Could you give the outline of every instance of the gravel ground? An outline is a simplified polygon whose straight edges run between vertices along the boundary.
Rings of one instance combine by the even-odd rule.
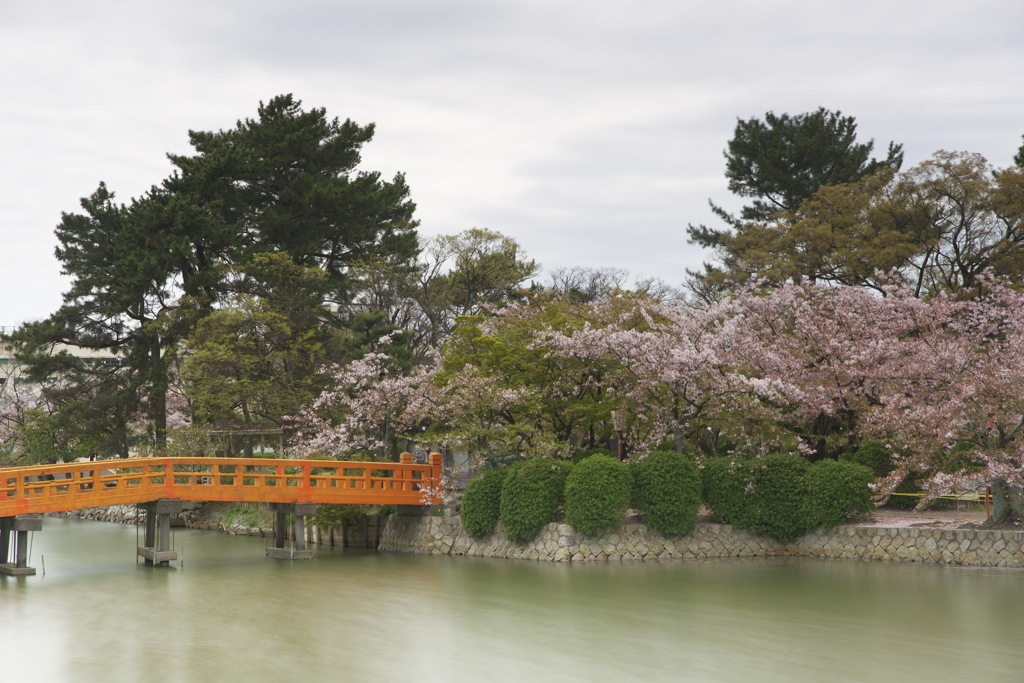
[[[863,526],[894,527],[951,528],[972,528],[984,522],[988,518],[983,508],[979,509],[925,511],[921,512],[883,509],[876,509],[871,520],[859,523]]]

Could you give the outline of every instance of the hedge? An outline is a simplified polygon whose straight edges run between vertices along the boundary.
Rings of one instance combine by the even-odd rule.
[[[479,538],[491,534],[500,515],[500,506],[502,487],[509,468],[498,468],[481,472],[469,482],[463,494],[459,512],[464,530],[472,537]]]
[[[804,476],[806,491],[805,505],[806,513],[806,524],[808,528],[830,528],[847,521],[861,519],[871,511],[872,506],[870,485],[874,479],[874,472],[866,466],[846,461],[823,460],[810,465]]]
[[[566,477],[572,468],[572,462],[537,457],[512,466],[505,478],[502,488],[500,503],[500,517],[504,534],[510,540],[518,542],[532,540],[544,525],[553,521],[563,500]]]
[[[747,461],[726,457],[713,457],[705,460],[702,471],[703,497],[715,520],[722,523],[742,526],[746,507],[746,489],[749,478],[749,465]]]
[[[692,457],[672,451],[656,451],[630,462],[635,484],[634,505],[642,515],[646,525],[666,535],[684,535],[693,532],[698,517],[701,499],[701,475]]]
[[[770,535],[783,542],[791,541],[809,530],[810,526],[807,518],[805,501],[806,487],[804,476],[810,466],[807,460],[799,456],[782,454],[769,454],[753,462],[751,466],[750,487],[741,524],[745,528]]]
[[[574,466],[566,479],[565,490],[565,521],[586,535],[594,536],[603,529],[623,525],[630,504],[633,485],[633,478],[627,466],[606,453],[590,455]]]

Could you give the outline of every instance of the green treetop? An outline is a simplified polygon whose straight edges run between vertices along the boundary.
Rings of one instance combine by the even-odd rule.
[[[902,146],[890,142],[886,159],[880,160],[871,158],[874,142],[857,143],[855,118],[820,108],[814,112],[795,115],[767,113],[763,119],[738,120],[733,138],[725,151],[728,188],[736,196],[752,200],[735,215],[712,203],[713,212],[728,225],[721,229],[690,225],[690,241],[715,251],[719,264],[706,266],[703,275],[690,274],[702,280],[718,280],[722,284],[743,281],[748,274],[745,265],[749,251],[762,248],[744,239],[746,231],[788,212],[792,212],[824,186],[854,182],[885,169],[898,170],[903,161]]]

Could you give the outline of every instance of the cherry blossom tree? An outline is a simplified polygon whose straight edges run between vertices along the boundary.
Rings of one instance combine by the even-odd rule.
[[[564,330],[549,328],[539,335],[536,344],[545,349],[549,357],[572,358],[583,371],[579,381],[604,395],[606,408],[626,415],[623,425],[626,438],[634,450],[648,450],[671,438],[680,446],[685,437],[693,437],[730,408],[730,402],[737,397],[725,361],[735,335],[735,326],[718,309],[702,310],[640,296],[624,296],[588,306],[587,323],[578,329]]]
[[[27,448],[25,427],[32,419],[34,411],[41,411],[40,399],[37,393],[32,391],[29,384],[17,381],[9,376],[6,382],[0,386],[0,462],[7,464],[24,461],[34,462],[39,454],[33,453]]]
[[[925,475],[925,504],[935,496],[992,482],[997,491],[1009,490],[1011,503],[1024,477],[1024,359],[1019,351],[1024,340],[1024,296],[1001,282],[989,280],[982,295],[960,296],[941,294],[923,301],[906,288],[891,286],[883,289],[884,297],[853,287],[790,286],[763,295],[749,290],[721,307],[730,309],[739,335],[733,347],[733,370],[748,381],[767,422],[797,437],[799,448],[820,458],[852,446],[862,437],[878,438],[891,446],[895,471],[879,483],[879,493],[888,494],[910,472]],[[965,455],[953,462],[948,454],[955,447]]]
[[[988,281],[985,294],[970,298],[936,297],[928,302],[929,324],[918,337],[909,340],[888,391],[870,418],[872,432],[904,446],[896,460],[897,468],[883,484],[886,489],[909,471],[929,472],[926,491],[930,496],[991,484],[998,505],[992,519],[998,524],[1010,516],[1022,518],[1024,509],[1020,488],[1024,481],[1024,343],[1024,294],[998,281]],[[965,452],[965,459],[938,467],[935,460],[955,446]]]
[[[928,325],[928,304],[909,295],[905,288],[887,287],[884,298],[863,288],[822,286],[806,284],[782,287],[763,294],[753,289],[744,290],[732,301],[719,306],[732,321],[738,337],[730,348],[732,369],[747,383],[756,401],[751,407],[780,432],[796,438],[793,445],[816,459],[833,455],[857,445],[866,416],[878,405],[906,352],[920,339],[922,327]]]
[[[333,384],[302,417],[305,451],[387,451],[398,435],[412,435],[429,423],[429,436],[440,444],[465,446],[475,454],[562,456],[611,436],[613,410],[623,413],[625,438],[635,452],[661,445],[668,439],[698,444],[713,454],[740,448],[750,454],[797,450],[812,459],[838,456],[868,438],[888,444],[895,470],[877,483],[878,494],[887,495],[910,472],[926,477],[924,505],[936,495],[990,483],[1002,502],[1020,507],[1024,477],[1024,294],[991,278],[977,291],[920,298],[905,285],[883,285],[880,292],[851,286],[793,285],[762,291],[751,288],[701,310],[644,296],[619,294],[589,304],[547,299],[461,320],[439,357],[405,375],[383,354],[371,354],[334,371]]]
[[[300,454],[325,454],[338,455],[358,453],[373,454],[380,460],[396,456],[396,438],[410,436],[429,414],[433,399],[432,380],[437,360],[415,367],[410,373],[404,373],[388,354],[369,353],[347,364],[330,368],[330,387],[321,393],[294,421],[297,432],[295,451]]]

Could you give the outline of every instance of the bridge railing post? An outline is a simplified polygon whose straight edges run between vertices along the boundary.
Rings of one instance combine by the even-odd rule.
[[[434,452],[429,455],[429,460],[431,467],[430,478],[431,480],[430,487],[433,492],[440,492],[443,488],[443,455],[438,452]]]
[[[408,466],[414,464],[414,457],[412,453],[406,452],[400,453],[400,463],[403,467],[399,467],[398,476],[399,481],[396,483],[398,490],[404,492],[412,490],[414,482],[411,471]]]

